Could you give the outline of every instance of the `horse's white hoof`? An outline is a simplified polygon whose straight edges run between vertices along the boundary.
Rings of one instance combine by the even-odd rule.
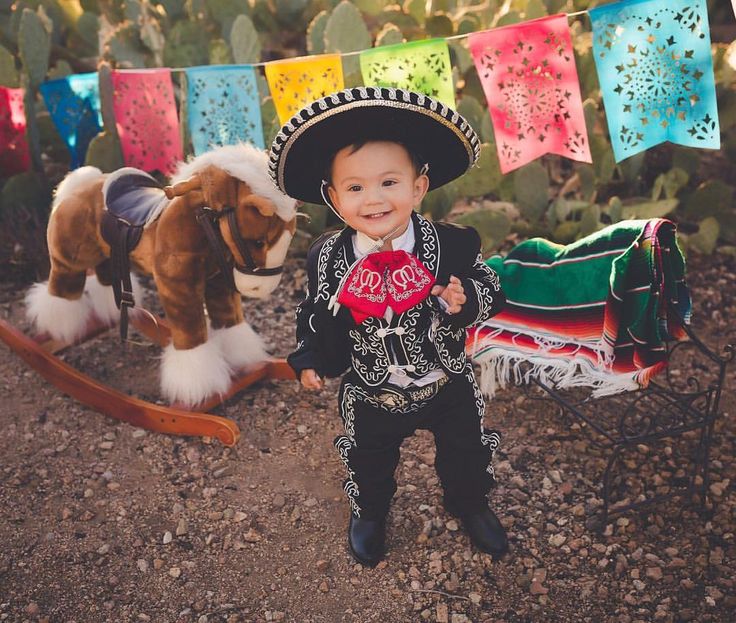
[[[46,333],[56,340],[71,344],[83,337],[88,327],[92,312],[92,308],[86,296],[76,300],[68,300],[64,298],[52,295],[48,291],[48,282],[34,284],[25,295],[26,316],[35,326],[39,333]]]
[[[119,323],[120,312],[115,303],[113,290],[112,286],[106,286],[100,283],[96,275],[88,275],[85,284],[85,289],[84,294],[88,299],[93,310],[98,319],[104,324],[109,326]],[[143,298],[143,289],[135,275],[131,273],[131,280],[133,293],[136,306],[141,306]]]
[[[218,346],[223,356],[232,369],[236,371],[246,368],[251,368],[268,359],[269,355],[265,349],[261,338],[246,321],[237,325],[223,329],[210,330],[210,340]]]
[[[161,365],[161,390],[165,398],[173,403],[181,403],[193,407],[216,395],[223,395],[229,388],[232,369],[228,364],[217,345],[211,340],[192,349],[178,350],[170,344],[164,349]]]

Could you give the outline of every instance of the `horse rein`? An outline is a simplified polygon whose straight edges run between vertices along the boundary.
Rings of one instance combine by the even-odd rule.
[[[245,275],[262,276],[271,276],[281,274],[283,270],[283,265],[269,268],[257,266],[248,247],[246,242],[241,235],[237,225],[234,207],[226,207],[219,212],[207,207],[199,207],[196,211],[196,219],[203,230],[223,275],[231,287],[236,290],[232,269]],[[244,261],[244,265],[239,264],[234,255],[229,251],[219,228],[215,226],[222,217],[226,217],[229,228],[237,249]],[[232,258],[232,264],[227,260],[228,252]]]

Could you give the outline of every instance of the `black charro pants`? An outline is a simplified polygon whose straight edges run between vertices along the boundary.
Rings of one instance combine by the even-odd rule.
[[[444,490],[444,504],[447,511],[455,515],[476,512],[487,505],[486,496],[494,481],[491,459],[501,440],[497,432],[482,428],[484,402],[469,364],[464,374],[454,378],[440,389],[434,397],[408,406],[404,409],[389,407],[380,401],[381,388],[370,388],[360,384],[356,376],[350,373],[343,378],[338,398],[345,434],[337,437],[334,443],[349,472],[344,487],[353,513],[361,518],[378,519],[386,514],[396,489],[394,474],[399,461],[401,443],[418,429],[426,429],[434,434],[436,446],[435,466]]]

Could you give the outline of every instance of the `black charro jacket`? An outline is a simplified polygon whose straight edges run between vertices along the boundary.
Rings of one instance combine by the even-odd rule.
[[[352,242],[353,228],[323,235],[310,248],[307,259],[308,289],[306,297],[297,310],[297,349],[289,355],[288,362],[299,377],[302,370],[312,368],[322,376],[335,377],[352,368],[366,386],[377,386],[387,381],[392,352],[398,366],[414,365],[413,376],[423,376],[436,369],[442,369],[451,377],[462,374],[466,367],[465,345],[466,329],[493,316],[502,309],[505,302],[497,274],[485,264],[480,253],[480,237],[474,229],[446,223],[433,223],[415,212],[412,216],[416,241],[414,254],[435,277],[438,285],[447,285],[451,274],[461,279],[467,300],[458,314],[445,314],[433,295],[402,314],[395,314],[390,322],[382,318],[370,317],[360,324],[356,324],[347,308],[341,307],[335,316],[327,305],[337,290],[340,280],[355,260]],[[403,327],[403,331],[386,333],[380,329]]]

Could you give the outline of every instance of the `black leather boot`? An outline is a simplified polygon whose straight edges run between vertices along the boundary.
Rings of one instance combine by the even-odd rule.
[[[366,566],[373,567],[377,565],[383,557],[385,541],[385,518],[374,520],[360,518],[351,513],[348,531],[348,542],[350,551],[355,560]]]
[[[478,512],[461,515],[461,519],[464,527],[474,545],[483,552],[491,554],[497,558],[502,557],[508,550],[508,542],[505,529],[504,528],[495,514],[490,508],[486,507]]]

